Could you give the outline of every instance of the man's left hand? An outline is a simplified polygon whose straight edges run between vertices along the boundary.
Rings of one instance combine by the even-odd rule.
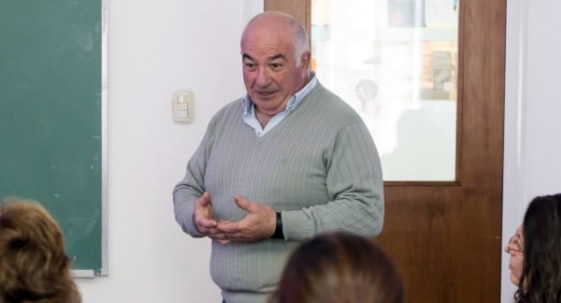
[[[247,215],[241,220],[236,222],[226,221],[219,221],[216,228],[223,233],[228,240],[244,242],[254,242],[269,238],[273,235],[276,225],[276,214],[274,210],[266,204],[255,202],[251,202],[240,196],[236,195],[234,198],[236,204],[243,210],[247,211]]]

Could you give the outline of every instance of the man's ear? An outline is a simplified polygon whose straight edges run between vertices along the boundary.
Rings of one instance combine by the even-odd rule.
[[[309,51],[304,51],[301,56],[300,61],[300,65],[306,73],[309,71],[310,67],[311,56],[311,52]]]

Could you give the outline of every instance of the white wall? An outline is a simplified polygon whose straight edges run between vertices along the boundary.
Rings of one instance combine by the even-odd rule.
[[[200,142],[210,118],[223,105],[242,95],[243,88],[239,50],[239,38],[244,25],[253,14],[262,11],[262,1],[174,0],[143,1],[133,0],[107,0],[109,40],[108,158],[109,162],[108,229],[108,264],[109,276],[92,279],[79,279],[78,283],[85,303],[221,302],[219,290],[212,282],[209,273],[210,242],[205,239],[193,239],[183,233],[174,218],[171,191],[173,187],[183,176],[186,162]],[[196,111],[194,124],[176,125],[171,121],[171,100],[173,92],[180,89],[194,90]]]
[[[503,247],[521,222],[528,203],[534,196],[561,192],[561,39],[557,30],[561,27],[561,18],[557,15],[561,8],[561,1],[539,0],[532,1],[520,0],[507,0],[507,50],[505,100],[505,140],[503,214]],[[501,303],[513,302],[512,298],[515,287],[509,282],[508,255],[503,252],[501,287]]]
[[[109,15],[109,210],[109,276],[78,281],[85,303],[143,302],[220,302],[219,291],[211,281],[208,271],[210,246],[207,240],[194,240],[183,234],[174,220],[171,196],[171,188],[182,176],[185,163],[199,143],[209,119],[221,106],[243,94],[240,70],[238,41],[242,28],[250,16],[262,10],[262,0],[225,1],[169,0],[149,1],[107,0]],[[556,29],[561,28],[561,20],[555,13],[561,11],[561,2],[546,0],[508,0],[505,132],[505,160],[503,226],[503,239],[507,239],[519,224],[528,201],[536,195],[561,191],[561,72],[561,41]],[[191,89],[195,92],[196,114],[194,124],[181,126],[171,122],[171,95],[178,89]],[[503,253],[502,303],[511,302],[513,288],[508,281],[508,257]]]

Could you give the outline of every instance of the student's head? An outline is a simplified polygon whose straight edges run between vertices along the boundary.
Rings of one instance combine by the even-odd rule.
[[[16,198],[11,198],[0,203],[0,303],[16,302],[20,303],[73,303],[80,302],[80,297],[71,276],[70,261],[64,251],[63,235],[58,225],[43,207],[36,202],[20,200]]]
[[[243,33],[241,41],[241,49],[244,81],[248,94],[259,112],[272,115],[284,110],[289,98],[307,83],[310,63],[310,54],[306,32],[302,25],[290,15],[278,12],[265,12],[254,17],[248,24]]]
[[[278,289],[272,297],[271,302],[278,303],[359,303],[400,303],[404,301],[404,293],[401,277],[387,255],[373,243],[367,239],[360,236],[340,232],[321,235],[304,243],[296,249],[289,259],[281,278]]]
[[[519,287],[515,297],[517,302],[561,302],[561,193],[556,195],[540,196],[533,199],[527,208],[522,225],[517,231],[520,246],[523,250],[518,253],[514,251],[515,245],[507,245],[507,251],[511,256],[511,262],[523,262],[520,270],[517,263],[511,269],[511,281]]]

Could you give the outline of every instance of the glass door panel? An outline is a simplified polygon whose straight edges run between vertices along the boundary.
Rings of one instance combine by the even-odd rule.
[[[322,84],[340,96],[359,113],[369,128],[379,150],[386,181],[455,181],[458,39],[458,4],[456,0],[312,0],[311,38],[312,44],[312,67]]]

